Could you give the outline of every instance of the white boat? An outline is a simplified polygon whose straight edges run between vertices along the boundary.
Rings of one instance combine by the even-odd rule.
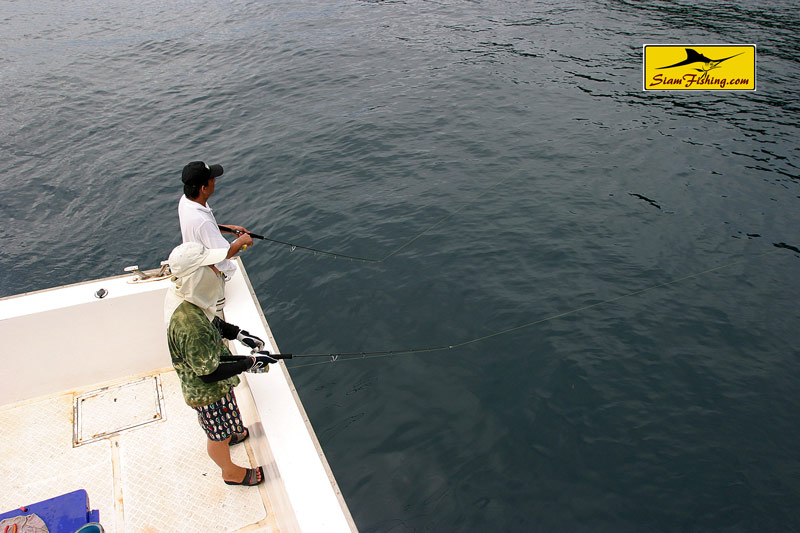
[[[205,436],[192,409],[183,402],[178,379],[170,363],[163,320],[163,297],[171,282],[154,271],[130,274],[34,292],[0,299],[0,336],[2,343],[0,398],[0,448],[0,513],[84,488],[106,532],[319,532],[356,531],[355,524],[282,360],[265,374],[244,374],[236,393],[251,438],[232,449],[233,461],[241,465],[263,465],[266,479],[259,487],[227,486],[205,450]],[[236,259],[239,270],[226,287],[225,319],[266,340],[272,353],[280,352],[240,259]],[[244,355],[244,348],[234,341],[230,348]]]

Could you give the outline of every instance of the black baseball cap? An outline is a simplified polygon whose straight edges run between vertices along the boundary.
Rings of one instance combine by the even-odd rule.
[[[194,184],[205,183],[210,179],[220,177],[223,173],[223,166],[216,164],[210,166],[201,161],[192,161],[183,168],[182,175],[182,182],[185,184]]]

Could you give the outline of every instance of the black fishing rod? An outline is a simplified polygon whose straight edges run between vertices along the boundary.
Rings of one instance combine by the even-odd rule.
[[[430,231],[439,226],[454,216],[474,202],[470,202],[453,211],[425,229],[395,249],[378,258],[367,258],[332,252],[274,239],[250,232],[245,232],[253,238],[267,241],[291,247],[291,251],[298,249],[309,251],[315,254],[319,254],[353,261],[369,263],[381,263],[397,254],[401,251],[415,242]],[[219,230],[241,235],[243,232],[218,224]]]
[[[244,232],[228,227],[222,225],[218,225],[218,228],[222,231],[224,231],[238,235],[240,235]],[[249,232],[245,232],[251,237],[257,239],[265,240],[265,237],[261,235]]]
[[[381,263],[394,256],[434,229],[438,227],[483,197],[489,191],[498,187],[507,181],[512,175],[508,175],[485,189],[482,194],[463,204],[459,207],[428,226],[420,232],[393,250],[388,252],[380,258],[367,258],[332,252],[327,251],[270,238],[250,232],[246,232],[251,238],[263,240],[291,247],[291,250],[299,249],[331,257],[345,259],[353,261],[371,263]],[[218,225],[220,230],[241,236],[241,232],[229,227]]]
[[[354,358],[362,358],[393,355],[419,353],[447,350],[455,348],[464,344],[464,343],[457,345],[450,345],[446,346],[430,347],[419,349],[409,349],[389,350],[365,352],[318,353],[306,354],[299,354],[285,353],[273,354],[267,351],[256,352],[252,354],[266,356],[276,359],[312,358],[321,357],[331,358],[331,361],[336,361],[339,357]]]
[[[292,247],[292,251],[299,248],[317,254],[321,254],[333,257],[348,259],[353,261],[370,262],[380,262],[381,259],[365,258],[330,252],[310,247],[295,244],[266,237],[265,236],[250,232],[246,232],[251,238],[263,240]],[[218,228],[222,231],[233,233],[240,236],[243,232],[222,225],[218,225]]]

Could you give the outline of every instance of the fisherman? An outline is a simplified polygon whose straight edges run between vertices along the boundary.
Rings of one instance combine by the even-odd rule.
[[[238,237],[230,244],[223,236],[208,202],[209,197],[214,194],[216,179],[223,174],[223,168],[220,164],[208,165],[201,161],[194,161],[187,164],[182,170],[182,181],[184,185],[184,193],[179,200],[178,211],[183,242],[197,242],[208,248],[227,248],[227,254],[216,266],[226,280],[230,279],[237,270],[235,263],[229,259],[253,243],[252,239],[244,227],[236,225],[227,225]]]
[[[241,372],[267,372],[268,364],[278,361],[268,356],[233,356],[222,338],[237,340],[255,352],[263,349],[264,343],[260,338],[220,319],[215,310],[224,286],[215,265],[226,258],[228,249],[209,249],[198,243],[189,242],[179,245],[171,252],[167,262],[172,273],[174,285],[168,292],[165,302],[165,319],[168,325],[167,334],[168,346],[173,366],[178,374],[186,403],[197,411],[199,423],[207,435],[207,454],[220,467],[225,484],[251,486],[260,484],[264,479],[263,467],[245,468],[232,463],[229,447],[244,441],[250,434],[243,424],[233,388],[241,382],[238,376]]]

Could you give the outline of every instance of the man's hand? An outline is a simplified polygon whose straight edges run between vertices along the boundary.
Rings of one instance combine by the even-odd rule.
[[[242,250],[246,250],[246,248],[253,245],[253,241],[251,236],[247,233],[240,233],[239,236],[236,240],[242,243]]]
[[[246,250],[248,246],[252,246],[253,242],[252,237],[247,233],[241,233],[231,244],[228,251],[227,258],[229,259],[235,255],[241,250]]]
[[[230,232],[234,233],[238,235],[249,233],[249,230],[241,226],[225,224],[226,225],[220,225],[230,230]]]
[[[268,364],[277,362],[277,360],[267,355],[254,356],[256,357],[251,356],[251,359],[253,359],[253,365],[245,372],[252,373],[263,373],[268,372]]]
[[[270,356],[268,351],[264,351],[266,352],[259,352],[264,355],[262,355],[256,356],[256,359],[263,362],[265,366],[268,364],[272,363],[276,363],[279,361],[278,360]]]
[[[244,330],[240,330],[236,338],[240,342],[250,348],[251,348],[251,354],[262,350],[264,346],[264,341],[258,337]]]

